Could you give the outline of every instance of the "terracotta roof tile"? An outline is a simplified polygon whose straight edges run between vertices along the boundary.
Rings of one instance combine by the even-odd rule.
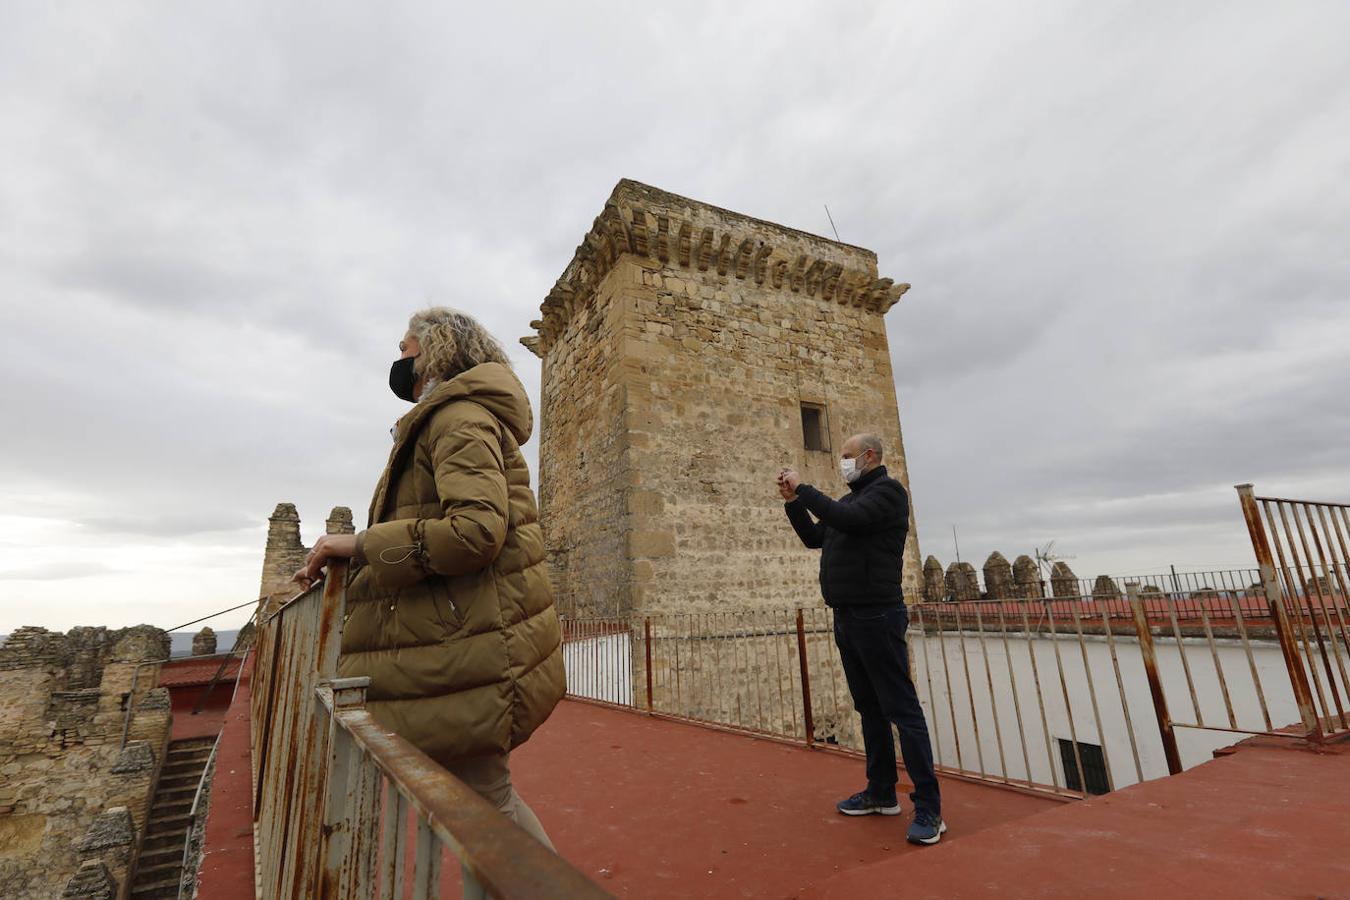
[[[166,663],[162,666],[159,681],[160,687],[176,687],[206,684],[212,680],[220,668],[221,659],[194,660],[190,658],[185,660]],[[221,677],[221,681],[234,682],[239,669],[239,659],[231,659]]]

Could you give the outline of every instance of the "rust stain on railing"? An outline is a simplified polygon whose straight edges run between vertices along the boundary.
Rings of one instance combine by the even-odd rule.
[[[442,853],[447,849],[459,859],[465,896],[590,898],[609,896],[402,737],[384,730],[365,708],[366,678],[335,679],[345,607],[346,564],[332,563],[323,585],[300,594],[263,622],[258,645],[263,654],[255,670],[261,674],[253,696],[254,770],[256,785],[254,816],[260,897],[402,898],[407,886],[415,900],[439,896]],[[417,819],[410,849],[405,818],[410,811]],[[408,849],[412,850],[412,873],[407,872]]]
[[[815,738],[811,696],[809,668],[803,610],[797,609],[796,614],[797,646],[799,663],[805,737],[808,746],[814,744]]]
[[[1177,774],[1183,771],[1175,734],[1158,670],[1157,658],[1150,627],[1139,596],[1137,584],[1130,583],[1127,587],[1130,603],[1133,610],[1137,636],[1142,658],[1169,773]]]
[[[1252,484],[1237,485],[1241,508],[1261,574],[1262,587],[1279,637],[1282,654],[1300,712],[1303,738],[1316,742],[1350,733],[1346,699],[1350,686],[1345,657],[1350,650],[1350,635],[1346,628],[1347,600],[1350,596],[1350,554],[1344,536],[1350,529],[1350,505],[1346,504],[1256,496]]]

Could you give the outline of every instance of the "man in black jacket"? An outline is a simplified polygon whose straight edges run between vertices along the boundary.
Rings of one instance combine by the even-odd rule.
[[[875,435],[863,434],[848,438],[843,447],[840,467],[850,493],[836,501],[803,482],[793,468],[781,470],[778,484],[790,522],[806,547],[821,550],[820,581],[824,601],[834,610],[834,632],[849,690],[860,717],[866,754],[867,788],[836,805],[845,815],[898,815],[901,810],[896,794],[897,772],[891,724],[899,728],[902,757],[914,790],[909,796],[916,810],[906,838],[912,843],[936,844],[946,828],[941,818],[940,797],[925,718],[910,674],[905,636],[909,621],[901,586],[904,547],[908,529],[909,503],[905,488],[882,466],[883,446]]]

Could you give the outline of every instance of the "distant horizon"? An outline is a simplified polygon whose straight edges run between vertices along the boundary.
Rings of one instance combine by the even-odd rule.
[[[182,630],[165,632],[170,636],[171,644],[170,656],[190,655],[193,641],[200,629],[194,630]],[[214,630],[217,638],[217,653],[226,653],[232,650],[240,629]],[[97,623],[93,624],[72,626],[73,628],[84,627],[104,627],[110,630],[137,626],[108,626]],[[5,642],[14,631],[0,633],[0,647]],[[68,629],[48,629],[48,631],[65,634],[72,630]],[[46,626],[22,625],[18,628]]]

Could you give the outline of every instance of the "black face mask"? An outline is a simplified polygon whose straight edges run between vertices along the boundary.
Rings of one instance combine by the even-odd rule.
[[[397,360],[390,366],[389,385],[394,394],[401,399],[411,403],[416,401],[414,394],[414,384],[416,379],[414,371],[414,357],[405,357]]]

